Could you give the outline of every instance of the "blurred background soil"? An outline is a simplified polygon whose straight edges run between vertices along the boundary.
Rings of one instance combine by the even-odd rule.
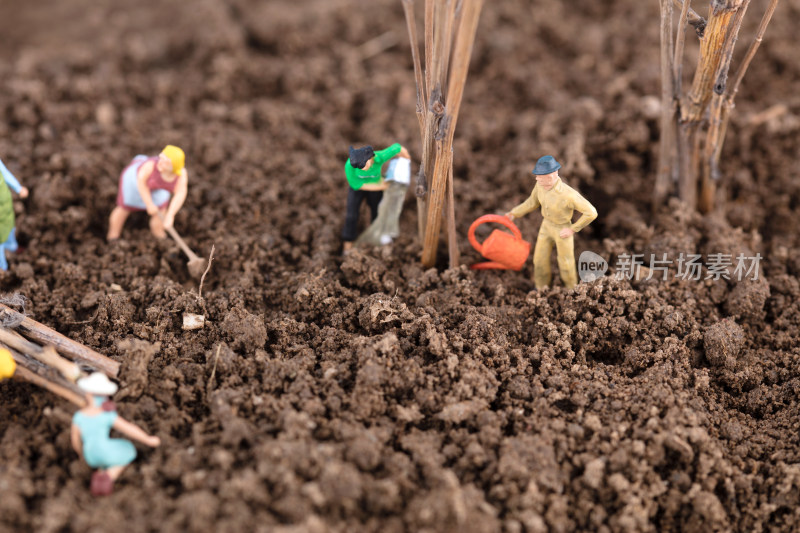
[[[414,200],[409,197],[401,225],[408,233],[386,248],[339,255],[346,189],[342,168],[349,145],[403,143],[418,163],[420,148],[411,60],[400,1],[286,0],[49,0],[0,3],[0,156],[32,194],[16,204],[22,251],[10,257],[11,269],[0,276],[0,291],[25,295],[30,316],[122,362],[119,412],[162,438],[162,448],[141,452],[109,498],[94,500],[88,492],[90,470],[70,448],[68,426],[73,408],[48,393],[16,381],[0,384],[0,531],[506,531],[796,531],[800,526],[800,332],[800,236],[796,213],[799,198],[800,64],[795,43],[799,1],[782,1],[739,94],[723,157],[725,205],[716,213],[701,217],[675,202],[653,208],[650,202],[658,136],[658,1],[493,0],[484,7],[455,141],[455,193],[463,262],[479,260],[466,241],[467,226],[482,213],[504,212],[526,198],[534,182],[529,172],[539,155],[554,154],[565,164],[561,176],[596,205],[601,216],[577,237],[577,251],[593,250],[613,263],[620,253],[763,255],[759,282],[612,279],[536,293],[530,262],[521,273],[454,270],[420,268]],[[175,225],[200,255],[217,252],[200,300],[177,246],[151,238],[143,215],[130,218],[122,241],[108,245],[104,238],[120,171],[136,153],[155,154],[168,142],[186,149],[191,191]],[[747,47],[767,1],[753,0],[736,59]],[[202,331],[181,331],[183,312],[205,313],[208,323]],[[526,238],[533,241],[541,218],[535,213],[519,223]],[[696,37],[689,35],[687,56],[696,57]]]

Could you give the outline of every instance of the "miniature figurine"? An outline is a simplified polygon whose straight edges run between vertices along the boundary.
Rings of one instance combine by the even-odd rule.
[[[5,270],[9,269],[5,253],[6,251],[13,252],[18,249],[18,244],[16,239],[15,216],[10,188],[23,199],[27,198],[29,193],[28,189],[21,186],[19,182],[0,160],[0,173],[4,179],[0,181],[0,269]]]
[[[171,228],[175,217],[186,199],[188,188],[188,178],[185,166],[185,153],[179,148],[168,144],[157,157],[148,157],[144,155],[137,155],[120,175],[119,190],[115,207],[110,215],[107,239],[111,241],[119,238],[128,215],[134,211],[146,211],[150,218],[150,230],[159,239],[166,238],[166,228]]]
[[[378,215],[372,223],[356,240],[356,244],[364,244],[376,246],[389,244],[400,234],[399,221],[410,180],[411,172],[410,168],[411,164],[410,158],[396,157],[389,162],[385,179],[387,186],[378,208]]]
[[[98,469],[92,476],[91,485],[91,493],[96,496],[107,495],[112,492],[114,482],[120,475],[126,466],[136,458],[136,449],[130,441],[123,439],[112,439],[109,435],[112,428],[129,437],[152,447],[160,446],[160,437],[149,435],[137,426],[118,416],[115,406],[108,398],[119,388],[102,373],[94,372],[89,376],[78,380],[77,384],[86,393],[87,405],[74,414],[71,430],[71,443],[76,452],[81,455],[89,466]]]
[[[383,164],[396,156],[403,158],[410,159],[408,151],[397,142],[383,150],[375,152],[371,146],[365,146],[356,150],[351,146],[349,152],[349,157],[345,164],[345,173],[349,186],[347,202],[347,212],[342,235],[344,252],[350,251],[357,236],[358,216],[361,203],[366,199],[371,212],[371,221],[375,220],[378,214],[378,207],[384,192],[388,185],[381,174]]]
[[[587,200],[576,191],[561,181],[557,171],[562,166],[550,155],[539,158],[532,172],[536,177],[536,183],[530,196],[527,200],[504,215],[511,220],[521,217],[541,207],[543,219],[535,246],[533,259],[534,267],[534,281],[537,289],[541,289],[549,285],[552,280],[550,261],[553,246],[556,246],[560,276],[566,288],[573,288],[577,283],[577,273],[574,255],[574,234],[592,222],[597,216],[597,211]],[[582,215],[575,223],[571,222],[574,210],[579,211]]]
[[[9,350],[5,349],[0,349],[0,381],[10,378],[14,375],[16,368],[16,364]]]

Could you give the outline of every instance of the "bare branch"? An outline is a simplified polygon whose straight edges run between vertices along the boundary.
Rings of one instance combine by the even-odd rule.
[[[662,110],[658,169],[654,189],[654,207],[662,204],[668,192],[670,183],[671,169],[674,163],[673,159],[675,132],[675,93],[674,88],[672,44],[672,22],[673,6],[670,0],[661,0],[661,68],[662,90],[661,98]]]
[[[694,27],[697,34],[699,38],[703,37],[707,22],[705,19],[692,9],[688,9],[687,14],[688,19],[688,23]],[[683,11],[683,0],[673,0],[674,5],[681,8]]]
[[[676,101],[680,98],[682,83],[682,68],[684,47],[687,24],[687,18],[690,7],[691,0],[684,0],[678,23],[678,28],[674,52],[673,67],[674,71],[673,94]]]
[[[751,44],[742,63],[737,70],[734,76],[734,82],[728,87],[726,99],[731,106],[743,78],[761,43],[767,27],[770,22],[779,1],[780,0],[771,0],[769,5],[763,16],[757,31],[757,35]]]
[[[415,0],[402,0],[408,31],[414,69],[417,96],[416,109],[420,130],[420,134],[424,135],[424,111],[427,105],[427,101],[426,96],[420,57],[415,15],[414,10]]]
[[[460,108],[476,31],[483,0],[464,0],[461,5],[460,20],[456,31],[451,58],[450,72],[447,84],[447,94],[443,101],[441,120],[435,142],[435,154],[430,191],[428,197],[427,218],[422,257],[423,266],[434,266],[442,220],[442,212],[447,191],[448,165],[452,166],[452,145],[454,132]],[[430,104],[429,109],[435,112],[434,106]]]

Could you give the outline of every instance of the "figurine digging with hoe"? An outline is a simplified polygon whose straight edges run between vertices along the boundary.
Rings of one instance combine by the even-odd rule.
[[[131,212],[145,210],[150,217],[150,230],[156,238],[163,239],[169,233],[189,259],[187,267],[192,278],[200,278],[205,268],[205,261],[194,253],[175,230],[173,226],[174,219],[186,199],[188,190],[188,177],[185,165],[185,155],[183,150],[177,146],[167,145],[157,157],[148,157],[144,155],[137,155],[123,171],[120,176],[117,203],[109,218],[108,242],[119,239],[124,225]]]

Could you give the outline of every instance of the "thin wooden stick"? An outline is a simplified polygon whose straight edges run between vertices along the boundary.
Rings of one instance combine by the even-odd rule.
[[[11,354],[17,366],[15,372],[14,377],[28,381],[40,387],[50,391],[79,406],[83,406],[85,403],[84,393],[75,384],[65,380],[51,368],[19,352],[12,347],[0,343],[0,347],[6,348]]]
[[[212,246],[208,260],[207,266],[201,277],[198,290],[198,298],[202,300],[202,291],[205,278],[211,267],[212,262],[214,257],[215,245],[212,244]]]
[[[673,62],[680,62],[677,55],[673,56],[672,49],[672,22],[673,6],[671,0],[661,0],[660,46],[661,50],[661,77],[662,85],[661,100],[662,108],[658,171],[654,187],[653,210],[663,204],[667,196],[671,180],[671,170],[674,166],[675,140],[676,131],[675,124],[676,101],[675,96],[675,74],[673,74]],[[688,1],[683,6],[688,5]]]
[[[31,371],[18,363],[14,376],[14,378],[26,381],[49,391],[81,408],[86,405],[86,398],[79,393],[55,383],[54,383]]]
[[[417,97],[416,110],[420,131],[421,139],[425,138],[425,114],[427,107],[427,95],[419,53],[419,47],[417,34],[416,19],[414,11],[415,0],[402,0],[408,30],[414,68]],[[417,180],[417,187],[415,191],[417,204],[418,235],[420,243],[424,237],[424,228],[426,213],[424,171],[421,167]]]
[[[451,148],[450,155],[447,186],[446,217],[449,258],[449,268],[455,268],[459,266],[460,262],[460,252],[459,248],[456,228],[454,207],[455,205],[454,199],[453,176],[453,153]]]
[[[362,61],[366,60],[378,55],[397,44],[399,40],[398,36],[393,30],[389,30],[381,35],[370,40],[359,47],[359,55]]]
[[[402,0],[408,31],[414,69],[416,89],[417,95],[416,110],[421,136],[424,134],[424,113],[427,106],[427,101],[419,51],[416,21],[414,10],[415,0]]]
[[[9,347],[19,352],[59,371],[62,376],[67,379],[74,382],[83,374],[77,364],[60,357],[56,352],[55,348],[49,345],[43,347],[29,341],[14,331],[0,327],[0,342]]]
[[[12,327],[26,337],[41,344],[51,344],[62,354],[73,360],[102,371],[111,377],[117,377],[119,370],[119,363],[81,344],[76,342],[44,325],[27,317],[0,302],[0,318],[8,317],[18,324]]]
[[[422,262],[424,266],[429,267],[435,265],[448,172],[447,161],[451,161],[449,153],[452,149],[453,137],[462,98],[481,8],[483,0],[465,0],[462,7],[463,13],[456,34],[452,57],[446,102],[448,107],[440,125],[440,133],[437,137],[434,171],[428,198],[428,209],[426,231],[423,245]]]
[[[433,89],[433,65],[432,61],[434,37],[433,35],[434,29],[434,0],[426,0],[425,9],[425,18],[424,22],[425,36],[424,34],[425,42],[425,95],[430,94]],[[426,102],[426,109],[430,105]]]
[[[687,22],[695,28],[699,37],[702,39],[707,22],[702,16],[701,16],[696,12],[692,9],[690,7],[687,11]],[[675,6],[679,6],[683,12],[684,3],[683,0],[673,0]]]
[[[439,65],[440,71],[437,77],[442,83],[441,89],[443,93],[447,93],[448,73],[448,68],[450,64],[450,56],[454,38],[453,33],[456,21],[456,0],[444,0],[445,4],[442,6],[443,12],[443,22],[440,27],[441,41],[441,49],[438,53],[441,60]]]
[[[686,31],[688,24],[688,14],[690,7],[691,0],[684,0],[680,14],[674,51],[673,66],[674,71],[673,92],[674,100],[677,102],[680,97],[682,86],[682,68]]]
[[[679,144],[680,175],[679,186],[679,193],[682,200],[693,207],[697,206],[698,179],[701,173],[700,154],[702,147],[701,138],[698,134],[701,124],[705,117],[716,86],[719,80],[720,66],[735,40],[738,32],[737,20],[741,21],[740,17],[750,0],[717,0],[712,3],[709,17],[701,43],[700,56],[691,88],[681,103],[681,122]]]
[[[428,91],[424,130],[422,137],[423,142],[420,168],[415,193],[418,199],[418,213],[423,215],[418,224],[420,240],[424,242],[427,231],[427,221],[430,216],[428,185],[434,173],[435,155],[435,144],[441,121],[445,111],[443,88],[444,84],[442,77],[444,60],[440,56],[443,47],[442,32],[434,29],[442,26],[442,19],[445,9],[444,0],[428,0],[426,7],[426,87]],[[420,202],[421,197],[425,202]]]
[[[735,45],[750,0],[744,0],[734,15],[722,52],[722,57],[718,69],[717,78],[714,85],[712,98],[709,107],[709,125],[705,140],[701,170],[701,186],[698,206],[701,212],[708,213],[713,209],[717,175],[718,170],[713,162],[718,147],[722,142],[721,133],[723,118],[723,107],[727,84],[727,78],[731,63]]]
[[[758,28],[756,37],[750,46],[742,63],[737,70],[734,76],[734,81],[729,87],[726,95],[726,99],[731,106],[744,76],[763,39],[766,29],[770,22],[776,8],[780,0],[772,0],[764,14]]]
[[[719,135],[720,142],[717,143],[713,158],[712,169],[712,175],[718,173],[719,163],[721,157],[722,147],[727,131],[731,111],[734,106],[734,100],[744,76],[763,39],[766,29],[770,22],[779,1],[780,0],[771,0],[771,1],[765,12],[759,25],[755,39],[750,45],[742,63],[737,70],[734,76],[734,81],[727,87],[725,96]]]
[[[472,1],[465,1],[464,10],[456,38],[453,55],[454,64],[452,64],[448,86],[447,104],[450,108],[448,115],[452,117],[448,122],[448,133],[451,143],[460,109],[474,43],[481,10],[484,0],[474,0]]]

